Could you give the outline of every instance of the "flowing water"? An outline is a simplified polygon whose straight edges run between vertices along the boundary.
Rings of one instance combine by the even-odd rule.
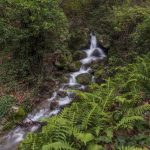
[[[91,33],[90,48],[86,50],[84,50],[87,55],[87,57],[81,60],[82,65],[81,66],[79,71],[75,72],[70,74],[70,77],[68,83],[62,84],[59,90],[54,92],[51,98],[45,101],[43,105],[38,109],[33,110],[33,112],[29,114],[28,115],[23,121],[24,124],[27,124],[31,122],[35,122],[39,120],[40,119],[49,117],[53,115],[57,115],[60,111],[60,108],[65,106],[72,102],[73,98],[73,93],[71,92],[66,91],[71,88],[78,89],[84,89],[87,87],[78,83],[77,84],[76,77],[79,75],[85,73],[90,73],[91,69],[90,67],[87,67],[87,64],[89,64],[94,61],[103,59],[103,58],[107,56],[104,54],[103,50],[98,47],[97,46],[97,42],[96,37],[95,35]],[[22,127],[24,126],[18,126],[8,133],[8,134],[3,136],[0,140],[0,150],[15,150],[17,149],[17,145],[23,140],[28,132],[34,132],[38,129],[39,129],[41,125],[37,123],[38,124],[32,124],[28,126]],[[59,92],[66,92],[66,95],[61,97],[59,96],[58,95]],[[93,55],[94,51],[96,51],[100,54],[97,56]],[[49,109],[53,107],[50,106],[54,104],[54,103],[57,104],[55,108],[53,109]],[[95,80],[94,75],[92,78],[92,82],[96,81]]]

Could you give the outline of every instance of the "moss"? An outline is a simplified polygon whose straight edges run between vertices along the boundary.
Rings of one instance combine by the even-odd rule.
[[[18,121],[23,118],[26,114],[25,110],[20,106],[18,109],[18,111],[14,113],[14,120],[17,121]]]
[[[73,55],[73,60],[76,60],[74,61],[79,60],[80,60],[86,57],[86,53],[84,51],[78,50],[79,51],[75,51]]]
[[[91,83],[92,76],[90,75],[92,74],[84,73],[79,75],[78,75],[76,79],[78,80],[76,81],[80,84],[82,84],[86,85]]]

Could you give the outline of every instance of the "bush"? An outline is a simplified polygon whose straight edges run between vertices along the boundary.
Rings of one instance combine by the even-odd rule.
[[[149,28],[150,4],[148,1],[144,2],[141,2],[140,6],[135,3],[132,3],[132,1],[128,1],[128,3],[126,3],[120,6],[115,7],[114,5],[113,9],[114,15],[114,20],[112,21],[113,25],[114,32],[112,32],[113,43],[114,49],[115,49],[120,53],[123,51],[133,51],[137,53],[143,54],[144,52],[146,53],[149,49],[149,33],[148,35]],[[146,33],[146,36],[143,35]]]
[[[21,1],[15,0],[2,0],[0,3],[1,8],[0,21],[0,32],[1,36],[0,41],[0,48],[4,51],[11,51],[13,54],[13,58],[21,63],[22,68],[20,68],[21,71],[26,69],[26,66],[24,67],[24,63],[27,65],[28,73],[36,75],[37,71],[39,74],[42,70],[43,56],[46,51],[53,51],[58,48],[61,49],[62,47],[62,43],[67,39],[68,33],[68,27],[67,20],[62,10],[59,6],[60,2],[59,0],[51,0],[53,1],[46,0],[42,1],[36,0],[19,0]]]
[[[11,107],[14,102],[14,98],[13,98],[10,96],[3,96],[1,97],[0,98],[0,118],[4,117],[7,113],[8,114]]]

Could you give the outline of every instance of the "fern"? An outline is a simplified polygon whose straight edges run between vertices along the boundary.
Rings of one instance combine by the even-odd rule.
[[[120,150],[149,150],[145,148],[144,149],[142,148],[135,147],[131,147],[127,146],[129,147],[124,147],[117,149]]]
[[[121,127],[126,128],[130,127],[130,124],[136,122],[136,121],[140,121],[143,120],[143,117],[139,116],[130,116],[128,117],[123,117],[119,122],[117,125],[117,129]]]
[[[133,109],[129,109],[127,113],[128,117],[130,115],[142,115],[146,112],[150,111],[150,104],[145,104],[141,106],[139,106]]]
[[[149,83],[150,61],[145,55],[142,59],[138,58],[136,63],[128,65],[124,67],[117,67],[117,74],[113,78],[109,78],[106,82],[100,85],[94,84],[89,87],[90,92],[73,91],[79,96],[78,101],[75,101],[71,106],[64,108],[62,112],[58,116],[54,116],[50,118],[46,119],[48,125],[42,128],[42,132],[30,134],[27,137],[22,143],[18,149],[25,150],[42,150],[73,150],[71,149],[80,150],[86,149],[88,150],[92,150],[92,146],[96,150],[104,149],[107,144],[116,146],[120,138],[123,142],[115,149],[119,149],[119,146],[129,145],[131,147],[120,147],[121,150],[139,149],[138,146],[141,147],[149,140],[140,142],[134,139],[133,145],[130,141],[132,140],[130,136],[126,131],[135,131],[136,134],[133,136],[139,136],[140,132],[144,130],[143,136],[148,133],[147,125],[148,123],[145,116],[150,109],[150,105],[142,101],[142,97],[141,92],[148,97],[150,88]]]
[[[90,133],[83,133],[79,132],[81,133],[75,133],[74,135],[76,139],[81,141],[82,142],[86,145],[86,144],[94,139],[94,136]]]
[[[69,143],[65,142],[63,142],[59,141],[59,142],[50,143],[46,145],[44,145],[42,146],[42,150],[74,150],[76,149],[72,147]]]
[[[94,115],[94,111],[96,110],[97,104],[94,103],[91,110],[84,116],[83,115],[82,126],[81,124],[82,128],[83,129],[87,129],[89,125],[90,126],[92,123]],[[94,119],[95,119],[95,118],[94,117]]]

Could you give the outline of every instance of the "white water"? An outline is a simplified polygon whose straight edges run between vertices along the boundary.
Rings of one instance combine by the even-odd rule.
[[[58,97],[57,92],[60,91],[65,91],[69,89],[69,87],[73,87],[76,89],[85,89],[85,86],[77,83],[76,78],[79,75],[85,73],[90,73],[91,69],[90,66],[88,69],[85,65],[90,63],[96,60],[100,60],[106,57],[102,49],[101,49],[97,47],[97,43],[96,36],[92,34],[91,35],[91,42],[90,49],[84,50],[87,55],[87,57],[81,60],[82,65],[81,66],[80,70],[76,72],[70,74],[69,82],[65,84],[63,84],[61,88],[57,91],[54,92],[51,98],[46,101],[43,107],[42,105],[40,110],[36,110],[36,108],[32,113],[28,114],[27,118],[22,121],[25,123],[29,123],[32,121],[39,121],[40,119],[49,117],[53,115],[57,115],[59,113],[60,109],[60,107],[62,107],[71,103],[73,99],[72,98],[72,94],[71,92],[67,92],[67,96],[63,97]],[[37,125],[33,125],[26,127],[22,127],[18,126],[0,139],[0,150],[16,150],[16,146],[24,139],[25,135],[29,132],[33,132],[39,129],[40,125],[41,124]],[[54,110],[50,110],[50,107],[54,101],[56,101],[58,105]],[[94,50],[98,50],[99,54],[100,52],[100,57],[92,56]],[[94,75],[92,78],[93,83],[95,80]]]

